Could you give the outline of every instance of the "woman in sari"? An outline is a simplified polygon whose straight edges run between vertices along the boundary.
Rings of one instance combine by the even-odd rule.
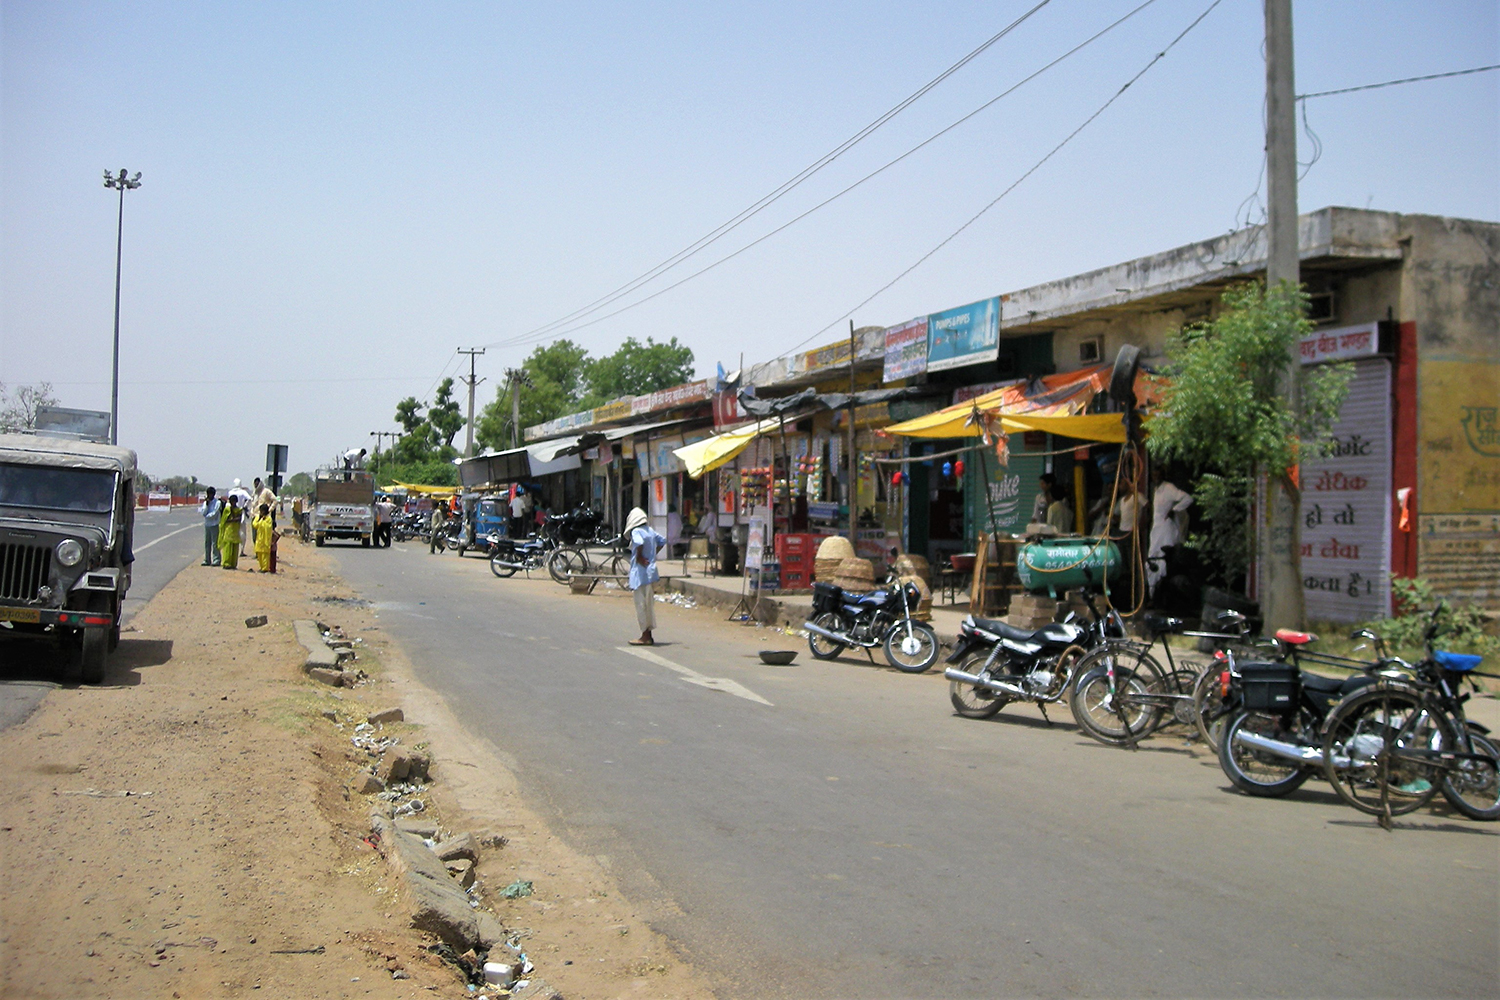
[[[273,524],[269,505],[263,503],[252,523],[254,550],[259,570],[266,573],[271,572],[271,564]]]
[[[241,547],[241,512],[239,508],[239,497],[232,492],[228,498],[228,503],[223,506],[220,517],[219,545],[221,553],[221,565],[228,570],[236,569]]]

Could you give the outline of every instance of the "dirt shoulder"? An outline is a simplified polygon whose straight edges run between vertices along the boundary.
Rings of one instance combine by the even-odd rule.
[[[369,839],[371,809],[380,799],[351,791],[351,783],[375,762],[352,743],[355,726],[372,712],[400,705],[406,719],[381,731],[432,757],[432,785],[422,791],[423,816],[446,833],[472,832],[489,846],[479,851],[475,897],[494,913],[536,966],[532,977],[569,998],[711,996],[705,982],[641,921],[596,860],[573,852],[523,805],[514,777],[488,745],[462,729],[439,699],[414,680],[407,662],[317,549],[283,543],[278,576],[189,566],[141,612],[123,638],[104,686],[55,689],[27,722],[0,733],[0,755],[10,763],[0,813],[0,855],[6,860],[0,894],[0,993],[7,997],[473,997],[451,951],[410,925],[407,888]],[[307,678],[291,622],[298,618],[340,626],[355,642],[365,681],[353,689],[330,687]],[[506,900],[497,891],[518,881],[532,882],[533,895]],[[269,625],[247,629],[245,618],[266,614]]]

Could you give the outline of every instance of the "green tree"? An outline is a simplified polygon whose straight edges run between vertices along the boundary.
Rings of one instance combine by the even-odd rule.
[[[649,336],[644,346],[634,338],[627,338],[613,354],[589,362],[584,373],[587,391],[581,402],[581,408],[600,405],[609,400],[629,395],[640,395],[679,385],[691,380],[693,374],[694,356],[691,349],[679,343],[675,336],[663,343],[657,343]]]
[[[1236,586],[1248,568],[1252,541],[1249,509],[1257,475],[1266,474],[1290,486],[1294,497],[1300,496],[1292,479],[1301,454],[1313,454],[1325,444],[1345,396],[1352,369],[1347,365],[1295,366],[1301,383],[1302,413],[1294,415],[1279,388],[1279,378],[1291,363],[1300,339],[1313,329],[1305,316],[1306,293],[1285,283],[1269,291],[1256,282],[1227,289],[1216,318],[1187,327],[1168,340],[1166,378],[1159,412],[1148,422],[1148,448],[1155,459],[1181,461],[1200,474],[1194,497],[1210,527],[1207,533],[1188,540],[1201,549],[1223,583]]]
[[[441,450],[452,450],[452,440],[464,425],[464,418],[457,402],[451,397],[455,379],[450,377],[442,380],[438,388],[433,405],[428,409],[427,421],[433,430],[433,438],[438,444]]]
[[[308,495],[313,492],[315,483],[312,475],[307,472],[298,472],[289,477],[283,487],[283,494],[289,496]]]
[[[520,387],[520,429],[532,426],[584,408],[579,399],[589,361],[586,349],[566,339],[535,348],[521,366],[533,385]],[[476,441],[482,447],[503,450],[511,446],[512,385],[507,381],[498,386],[494,400],[485,406],[476,420]],[[522,434],[516,434],[516,440],[523,440]]]

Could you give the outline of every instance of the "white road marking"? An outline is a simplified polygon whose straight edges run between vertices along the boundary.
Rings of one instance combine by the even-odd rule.
[[[773,703],[731,679],[708,677],[693,670],[675,663],[645,648],[628,646],[615,648],[621,651],[676,672],[687,682],[710,689],[727,693],[761,704],[773,707]]]
[[[177,529],[159,537],[143,545],[134,548],[133,551],[136,553],[143,551],[175,535],[199,526],[195,524],[191,524]]]

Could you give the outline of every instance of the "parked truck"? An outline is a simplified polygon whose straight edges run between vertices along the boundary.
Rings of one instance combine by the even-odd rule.
[[[0,642],[46,642],[63,647],[66,679],[99,684],[105,677],[107,655],[119,642],[122,604],[131,581],[136,456],[133,451],[77,436],[55,437],[40,434],[0,434]]]
[[[371,546],[376,523],[374,478],[371,473],[360,469],[338,468],[320,468],[316,473],[311,524],[311,531],[316,545],[321,546],[330,538],[358,538],[363,546]]]

